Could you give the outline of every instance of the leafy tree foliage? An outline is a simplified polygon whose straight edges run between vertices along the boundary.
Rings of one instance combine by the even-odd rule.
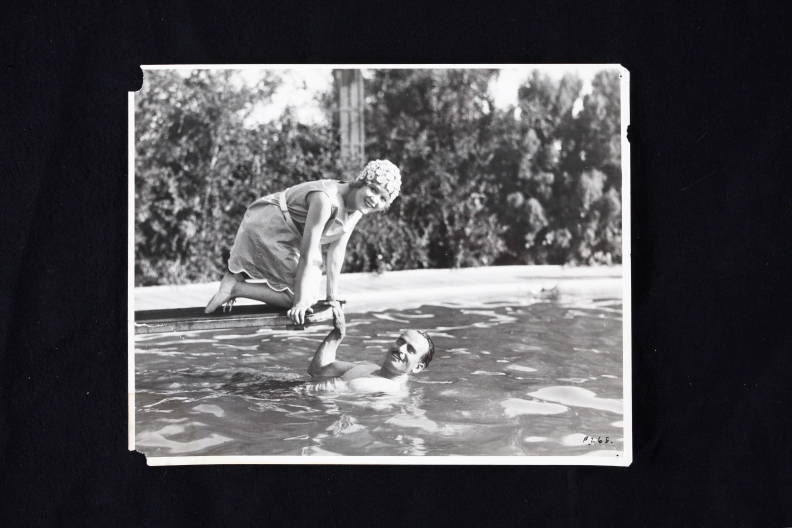
[[[402,194],[385,214],[366,217],[350,241],[345,270],[351,271],[473,266],[510,263],[554,263],[587,264],[620,262],[621,257],[619,73],[605,70],[594,77],[591,92],[581,98],[582,82],[571,74],[557,81],[535,71],[520,89],[518,107],[496,110],[489,88],[497,70],[379,70],[366,80],[366,157],[391,159],[403,172]],[[236,71],[195,71],[190,73],[150,71],[136,100],[136,268],[136,284],[145,285],[216,280],[246,206],[256,198],[309,179],[350,177],[356,169],[340,161],[332,92],[320,96],[331,117],[326,125],[302,126],[288,109],[278,120],[249,127],[246,119],[257,105],[270,99],[280,80],[270,72],[254,87],[240,82]]]
[[[621,261],[621,180],[619,74],[615,71],[602,71],[593,78],[591,93],[583,96],[581,109],[575,113],[575,102],[579,100],[582,84],[578,78],[568,75],[556,82],[535,71],[529,82],[520,88],[517,132],[502,146],[501,153],[512,165],[517,164],[516,177],[503,178],[501,188],[506,193],[506,204],[502,218],[509,227],[506,237],[510,258],[518,262],[562,264],[609,264]]]
[[[136,97],[135,268],[136,284],[142,285],[208,281],[216,279],[224,265],[224,259],[247,205],[258,197],[280,190],[299,181],[333,175],[338,147],[333,132],[326,127],[306,127],[297,123],[288,111],[279,122],[247,127],[245,121],[257,102],[268,100],[278,85],[279,80],[270,74],[254,87],[241,84],[233,71],[214,72],[203,70],[184,76],[174,71],[148,71],[141,93]]]
[[[488,87],[495,70],[379,70],[367,84],[366,132],[367,138],[366,153],[371,158],[386,157],[399,165],[403,173],[402,195],[387,215],[394,224],[412,226],[415,244],[409,267],[460,267],[492,264],[496,256],[505,249],[501,235],[505,227],[496,219],[497,188],[489,178],[486,169],[490,156],[487,139],[494,106]],[[362,226],[359,236],[367,242],[372,238],[368,226]]]

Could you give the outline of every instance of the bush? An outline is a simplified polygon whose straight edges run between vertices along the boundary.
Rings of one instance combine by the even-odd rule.
[[[555,81],[535,71],[519,92],[518,108],[496,109],[489,88],[497,70],[378,70],[365,82],[367,158],[388,158],[403,169],[402,194],[385,214],[364,218],[350,241],[344,271],[378,271],[418,268],[457,267],[518,263],[605,264],[621,262],[621,199],[619,80],[617,71],[600,71],[579,108],[574,108],[583,86],[579,78],[570,75]],[[136,101],[135,276],[137,285],[214,281],[224,271],[224,259],[246,207],[256,198],[310,179],[347,177],[355,173],[339,159],[339,144],[332,117],[327,125],[303,126],[288,111],[276,121],[249,127],[246,119],[257,104],[268,101],[280,80],[270,72],[254,87],[240,83],[235,71],[201,71],[189,72],[149,71]],[[321,96],[328,113],[334,111],[332,92]]]

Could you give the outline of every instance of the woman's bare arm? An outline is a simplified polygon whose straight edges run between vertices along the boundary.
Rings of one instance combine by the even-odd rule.
[[[311,300],[308,292],[314,291],[320,277],[321,255],[320,240],[326,223],[330,217],[332,210],[329,197],[319,192],[312,192],[307,198],[309,206],[303,233],[300,258],[297,268],[295,286],[295,297],[293,307],[288,311],[288,315],[295,323],[304,324],[305,320],[305,314],[309,311]]]
[[[328,248],[326,260],[327,276],[327,282],[326,297],[329,301],[337,299],[337,292],[338,280],[344,263],[347,244],[350,237],[354,229],[354,224],[342,236],[339,240],[331,244]],[[357,224],[357,218],[353,221]]]

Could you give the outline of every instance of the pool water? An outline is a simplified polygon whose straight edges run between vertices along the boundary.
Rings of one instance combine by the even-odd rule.
[[[225,455],[473,455],[542,456],[597,455],[620,456],[623,448],[622,363],[622,299],[561,298],[554,300],[508,299],[491,302],[450,303],[347,315],[347,335],[338,352],[338,360],[380,362],[386,346],[404,329],[413,328],[429,331],[437,347],[433,362],[426,370],[411,378],[405,395],[388,395],[316,392],[308,390],[306,370],[315,350],[329,330],[329,325],[313,326],[305,330],[239,329],[135,337],[136,449],[150,456]]]

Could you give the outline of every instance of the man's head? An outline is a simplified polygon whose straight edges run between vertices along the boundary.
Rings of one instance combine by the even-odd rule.
[[[417,330],[408,330],[401,333],[399,337],[389,347],[382,364],[382,368],[395,375],[417,373],[426,368],[433,358],[435,347],[429,335],[425,332]]]

